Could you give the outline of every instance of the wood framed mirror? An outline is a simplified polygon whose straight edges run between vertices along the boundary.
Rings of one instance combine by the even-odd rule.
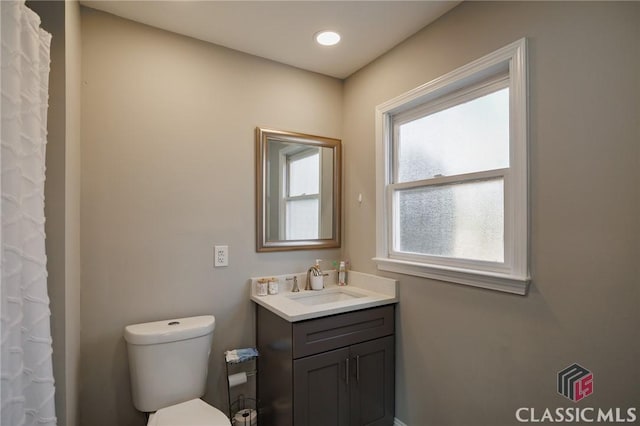
[[[256,248],[257,252],[332,248],[341,247],[341,141],[338,139],[257,127],[256,132]]]

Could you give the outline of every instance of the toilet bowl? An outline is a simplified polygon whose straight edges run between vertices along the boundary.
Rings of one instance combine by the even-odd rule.
[[[188,401],[167,407],[161,409],[150,415],[147,425],[150,426],[230,426],[231,422],[221,411],[213,407],[200,399],[193,399]]]
[[[215,321],[214,316],[200,316],[159,321],[125,326],[124,335],[127,344],[133,401],[135,407],[140,411],[150,413],[148,426],[230,426],[231,422],[221,411],[199,399],[205,393],[207,372]]]

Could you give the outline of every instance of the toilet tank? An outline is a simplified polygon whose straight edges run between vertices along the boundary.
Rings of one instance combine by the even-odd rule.
[[[199,316],[131,325],[125,327],[124,336],[127,343],[131,385],[134,407],[143,412],[152,412],[164,407],[201,397],[205,392],[208,364],[215,322],[214,316]]]

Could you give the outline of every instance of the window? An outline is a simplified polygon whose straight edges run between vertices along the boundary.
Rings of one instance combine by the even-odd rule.
[[[379,269],[455,282],[526,295],[529,278],[528,270],[527,111],[525,40],[523,39],[377,107],[377,254],[375,260]]]
[[[295,154],[286,155],[286,161],[282,162],[286,165],[284,198],[285,210],[285,239],[294,240],[315,239],[319,238],[320,188],[320,153],[318,148],[311,148]]]

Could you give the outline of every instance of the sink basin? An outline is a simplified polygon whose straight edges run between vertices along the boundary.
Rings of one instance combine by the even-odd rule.
[[[310,306],[314,306],[337,302],[342,301],[351,300],[364,296],[359,294],[342,290],[335,291],[329,290],[320,290],[320,291],[309,294],[291,295],[287,297],[295,302]]]

